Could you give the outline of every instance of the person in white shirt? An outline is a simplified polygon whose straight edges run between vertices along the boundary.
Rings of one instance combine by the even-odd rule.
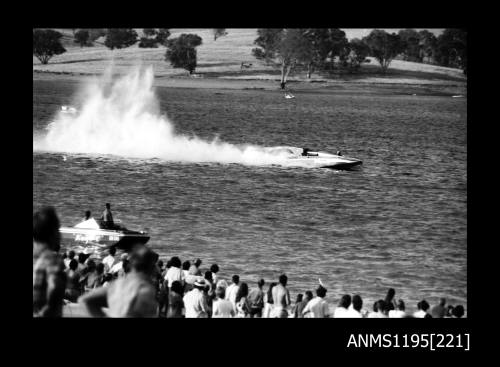
[[[379,300],[374,304],[373,308],[374,312],[369,313],[368,318],[387,318],[387,316],[384,312],[385,304],[384,300]]]
[[[109,271],[111,274],[115,274],[123,270],[123,262],[128,260],[128,254],[124,253],[120,256],[120,261],[117,263],[113,265]]]
[[[320,285],[316,291],[317,296],[308,302],[304,309],[302,313],[303,313],[304,317],[317,318],[326,318],[330,317],[328,303],[323,299],[326,295],[327,289]]]
[[[354,295],[352,298],[352,302],[348,310],[347,315],[346,317],[351,318],[362,318],[364,317],[361,311],[362,309],[363,301],[362,303],[362,298],[358,295]]]
[[[165,275],[164,280],[168,282],[167,283],[168,288],[171,288],[172,284],[175,281],[179,281],[183,287],[184,285],[184,281],[185,279],[183,271],[181,269],[181,263],[180,259],[176,256],[175,256],[171,258],[170,263],[170,267],[167,271]]]
[[[108,254],[102,261],[105,267],[105,272],[109,272],[115,263],[115,261],[116,247],[113,246],[109,248],[108,253]]]
[[[187,293],[183,298],[184,305],[185,309],[185,318],[208,318],[208,306],[203,291],[206,285],[204,280],[202,279],[197,281],[193,285],[193,289]]]
[[[225,289],[221,287],[216,288],[216,300],[214,300],[212,307],[212,318],[231,318],[235,317],[236,313],[235,309],[230,301],[225,299]]]
[[[399,300],[397,304],[397,306],[396,310],[390,310],[388,314],[389,318],[404,318],[406,315],[405,309],[405,305],[403,301],[401,300]]]
[[[334,318],[348,318],[349,316],[348,309],[351,303],[351,296],[347,294],[342,296],[338,306],[336,308],[334,312]]]
[[[418,312],[417,310],[413,315],[416,318],[427,318],[432,317],[431,315],[427,313],[427,311],[429,308],[430,307],[426,300],[423,300],[417,303]]]
[[[227,287],[225,294],[225,299],[230,301],[233,305],[233,307],[236,307],[236,297],[239,287],[239,276],[237,275],[233,275],[232,280],[233,283]]]

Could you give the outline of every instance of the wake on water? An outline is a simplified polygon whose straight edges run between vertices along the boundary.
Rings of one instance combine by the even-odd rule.
[[[99,80],[89,83],[84,89],[84,103],[77,113],[71,114],[60,112],[47,128],[46,136],[34,137],[33,151],[106,155],[145,159],[157,158],[169,161],[194,162],[237,163],[247,165],[274,165],[291,166],[289,158],[290,153],[289,148],[298,149],[291,147],[262,147],[254,145],[236,145],[216,140],[208,141],[195,137],[189,137],[175,133],[174,125],[167,116],[160,113],[158,100],[153,90],[154,73],[151,66],[144,70],[137,68],[128,74],[112,82],[109,87],[110,76],[109,72]]]

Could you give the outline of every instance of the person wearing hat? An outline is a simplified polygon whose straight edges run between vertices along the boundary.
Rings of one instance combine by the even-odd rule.
[[[185,318],[208,318],[208,305],[203,291],[207,284],[204,279],[197,279],[193,284],[193,289],[187,293],[183,298],[184,305],[185,309]]]

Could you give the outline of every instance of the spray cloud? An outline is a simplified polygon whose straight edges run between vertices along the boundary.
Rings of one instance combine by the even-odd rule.
[[[88,84],[84,90],[84,102],[80,110],[76,114],[59,113],[56,118],[48,127],[48,132],[44,137],[34,140],[34,150],[41,151],[114,155],[135,158],[159,158],[169,161],[235,163],[250,165],[289,165],[286,150],[279,147],[269,148],[252,145],[239,146],[216,140],[208,141],[195,137],[189,137],[175,133],[174,126],[167,116],[160,113],[159,104],[153,89],[154,74],[151,66],[145,69],[138,68],[110,83],[112,74],[108,71],[103,77]]]

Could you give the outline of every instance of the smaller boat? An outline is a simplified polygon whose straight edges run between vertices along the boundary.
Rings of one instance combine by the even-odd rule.
[[[148,242],[150,237],[145,231],[134,231],[118,226],[112,229],[105,228],[93,218],[91,218],[72,227],[61,227],[60,231],[63,240],[73,241],[81,245],[96,245],[106,247],[114,246],[121,249],[127,250],[136,244],[144,244]]]
[[[285,93],[285,98],[288,99],[292,99],[296,97],[290,93]]]

